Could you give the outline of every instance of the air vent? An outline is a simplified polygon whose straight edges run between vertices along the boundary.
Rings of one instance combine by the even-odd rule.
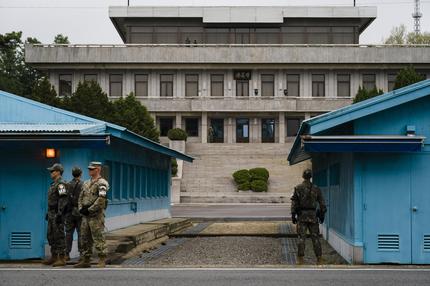
[[[16,249],[27,248],[31,248],[31,233],[29,232],[12,232],[10,235],[10,248]]]
[[[424,248],[423,250],[427,252],[430,252],[430,234],[426,234],[425,236],[424,234],[423,243],[423,248]]]
[[[398,234],[378,234],[378,251],[399,251],[399,245],[400,243]]]

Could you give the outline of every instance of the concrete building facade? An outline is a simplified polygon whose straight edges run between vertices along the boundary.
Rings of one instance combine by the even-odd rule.
[[[360,85],[369,88],[377,87],[387,91],[392,90],[396,73],[405,66],[412,65],[421,73],[430,78],[430,46],[359,46],[359,35],[376,19],[376,8],[372,7],[111,7],[108,13],[125,45],[35,45],[26,47],[26,61],[36,67],[49,73],[50,80],[60,96],[68,95],[74,92],[79,82],[86,80],[96,80],[111,99],[115,99],[133,92],[149,110],[154,117],[161,132],[161,141],[166,142],[167,130],[178,126],[189,133],[189,142],[212,143],[284,143],[292,140],[303,120],[350,104]]]

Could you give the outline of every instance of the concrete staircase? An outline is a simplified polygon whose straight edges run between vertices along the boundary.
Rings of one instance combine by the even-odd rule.
[[[187,143],[186,149],[186,153],[196,158],[192,164],[184,162],[183,171],[183,177],[181,181],[181,203],[289,203],[292,192],[295,185],[301,182],[301,174],[303,169],[309,166],[308,161],[294,166],[289,166],[287,159],[288,153],[291,147],[291,143],[281,144],[274,143],[230,144],[211,144]],[[249,169],[256,167],[263,167],[268,169],[270,174],[269,183],[269,191],[266,193],[242,192],[238,192],[232,177],[233,172],[240,169]]]

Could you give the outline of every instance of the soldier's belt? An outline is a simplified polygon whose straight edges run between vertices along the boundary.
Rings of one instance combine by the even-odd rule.
[[[310,210],[315,211],[316,211],[316,208],[301,208],[301,210],[308,211],[312,211]]]

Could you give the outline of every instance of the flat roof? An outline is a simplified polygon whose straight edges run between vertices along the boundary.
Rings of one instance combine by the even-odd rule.
[[[114,25],[124,40],[125,29],[124,20],[127,18],[201,18],[203,23],[283,23],[285,18],[357,18],[361,19],[360,33],[377,17],[377,8],[372,6],[349,7],[347,6],[113,6],[109,8],[109,16]]]

